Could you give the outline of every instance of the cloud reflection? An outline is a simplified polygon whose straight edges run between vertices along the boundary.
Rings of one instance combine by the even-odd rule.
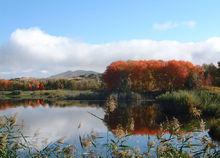
[[[77,106],[69,107],[58,107],[40,106],[36,108],[30,107],[22,107],[10,108],[3,111],[0,111],[0,115],[5,115],[10,116],[16,114],[17,118],[17,124],[23,124],[24,130],[24,135],[32,137],[35,136],[36,139],[31,140],[38,146],[41,147],[46,142],[42,141],[47,139],[47,142],[53,142],[65,136],[65,140],[74,140],[78,139],[79,134],[81,135],[90,133],[91,131],[95,131],[99,133],[106,132],[107,128],[105,126],[102,121],[96,118],[87,112],[95,113],[94,114],[102,118],[104,117],[104,112],[102,108],[92,107],[75,107]],[[78,129],[79,124],[82,126]]]

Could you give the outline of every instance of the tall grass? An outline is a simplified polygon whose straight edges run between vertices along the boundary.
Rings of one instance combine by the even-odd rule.
[[[172,92],[168,92],[157,97],[156,99],[160,104],[165,113],[172,115],[176,115],[178,116],[182,115],[189,116],[195,116],[200,115],[199,112],[205,117],[216,117],[216,118],[220,117],[220,94],[211,92],[207,90],[193,90],[189,91],[185,90],[179,90],[181,91]]]
[[[17,125],[16,122],[16,118],[14,117],[9,117],[11,118],[0,116],[0,157],[3,158],[15,158],[19,157],[20,158],[35,158],[58,157],[62,158],[66,157],[70,158],[73,157],[73,146],[71,145],[65,144],[60,140],[57,141],[49,144],[47,146],[40,150],[28,141],[27,137],[23,135],[22,129],[21,126]]]
[[[203,114],[205,117],[209,117],[212,116],[210,117],[220,118],[220,93],[217,93],[206,90],[200,90],[202,91],[197,91],[197,94],[200,99],[200,107],[203,112]]]

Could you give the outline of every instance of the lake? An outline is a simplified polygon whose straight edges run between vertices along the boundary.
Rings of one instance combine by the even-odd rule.
[[[130,146],[140,148],[137,150],[144,151],[148,150],[147,144],[151,141],[157,140],[157,136],[160,131],[160,124],[164,122],[165,119],[153,103],[116,103],[110,103],[103,101],[90,102],[88,101],[54,101],[46,102],[43,100],[14,100],[9,101],[0,101],[0,115],[11,116],[16,115],[17,122],[22,128],[24,135],[29,137],[27,139],[39,149],[41,149],[49,143],[54,142],[60,139],[63,139],[65,143],[74,144],[77,148],[81,149],[79,137],[85,137],[92,133],[96,133],[100,138],[95,142],[101,146],[107,143],[112,139],[114,140],[129,134],[126,138],[126,144]],[[196,137],[192,137],[192,141],[196,142],[196,138],[205,136],[203,135],[208,135],[206,130],[202,132],[194,131],[195,126],[190,128],[190,122],[182,125],[182,133],[185,135],[190,134]],[[100,148],[101,152],[105,153],[108,149]],[[178,144],[178,140],[173,140],[173,144]],[[165,136],[165,137],[169,137],[169,130]]]

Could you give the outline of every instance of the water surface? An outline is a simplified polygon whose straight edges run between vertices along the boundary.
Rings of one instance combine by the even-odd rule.
[[[138,147],[144,152],[147,148],[147,143],[156,139],[156,136],[159,131],[160,123],[164,121],[164,118],[157,108],[154,104],[146,104],[142,105],[133,103],[131,104],[125,103],[115,106],[107,107],[103,105],[108,105],[104,102],[91,102],[67,101],[45,102],[42,100],[24,100],[20,101],[16,100],[12,101],[0,101],[0,115],[12,116],[16,114],[17,122],[22,127],[24,134],[29,137],[29,141],[34,144],[40,149],[50,142],[55,142],[61,138],[65,140],[65,142],[73,144],[80,148],[79,136],[84,136],[93,132],[104,138],[98,140],[100,144],[105,144],[111,139],[119,138],[121,135],[132,134],[126,139],[129,146]],[[192,132],[192,129],[187,128],[183,130],[185,133]],[[207,131],[200,133],[201,135],[207,134]]]

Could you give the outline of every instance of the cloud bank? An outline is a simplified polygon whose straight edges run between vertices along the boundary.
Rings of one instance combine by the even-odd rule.
[[[8,42],[0,46],[0,77],[9,78],[11,77],[28,76],[42,77],[68,70],[84,69],[102,72],[104,71],[106,66],[112,62],[117,60],[142,59],[160,59],[167,60],[172,59],[183,60],[187,60],[197,64],[216,62],[220,60],[220,37],[213,37],[204,41],[196,42],[182,42],[166,40],[162,41],[158,41],[147,39],[136,39],[124,41],[119,41],[102,44],[92,44],[76,41],[70,38],[51,35],[37,28],[31,28],[27,29],[17,29],[12,33]]]

